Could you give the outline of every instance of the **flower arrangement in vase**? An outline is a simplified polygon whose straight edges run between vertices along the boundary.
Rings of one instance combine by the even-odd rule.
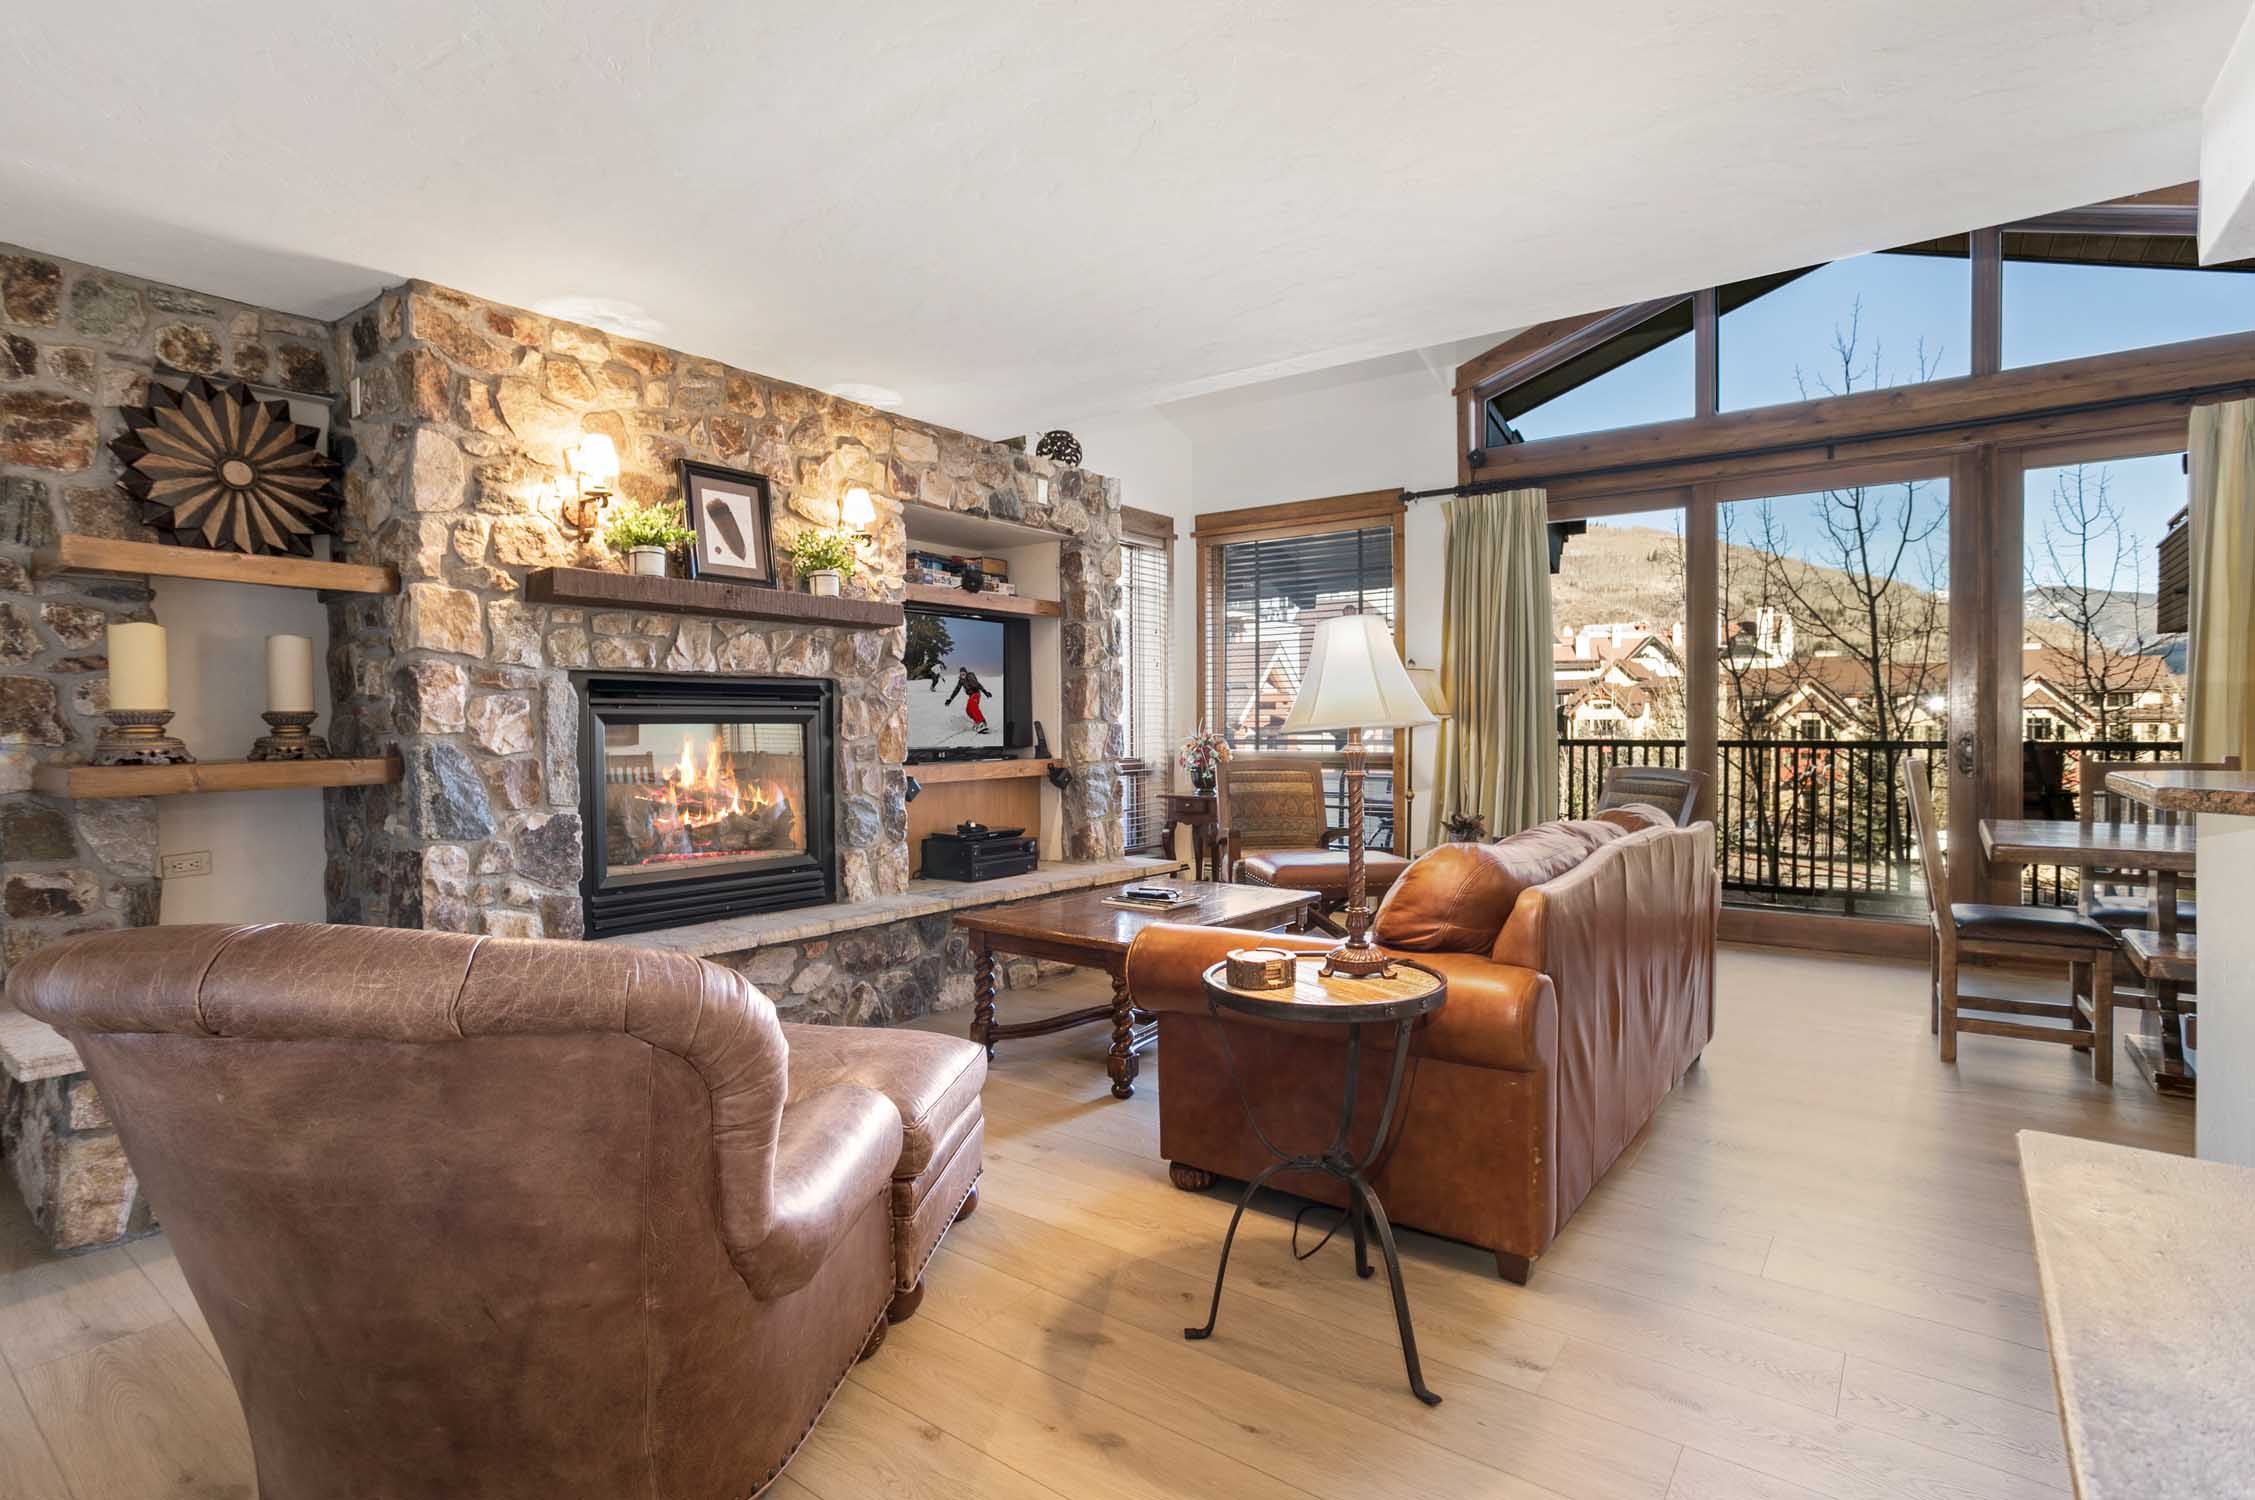
[[[1198,794],[1209,795],[1214,791],[1218,766],[1228,753],[1225,741],[1221,735],[1207,728],[1202,727],[1184,743],[1180,756],[1180,763],[1190,773],[1192,786]]]
[[[691,540],[693,533],[679,518],[679,507],[673,504],[645,505],[625,500],[613,509],[603,529],[603,540],[613,550],[627,555],[631,573],[646,576],[667,576],[667,550]]]

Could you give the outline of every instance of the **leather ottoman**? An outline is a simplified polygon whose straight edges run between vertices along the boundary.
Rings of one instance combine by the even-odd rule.
[[[891,1187],[896,1292],[889,1311],[894,1322],[912,1316],[923,1298],[922,1274],[949,1227],[973,1211],[983,1160],[983,1112],[981,1094],[986,1071],[985,1049],[966,1040],[923,1031],[797,1024],[782,1025],[788,1048],[788,1099],[792,1101],[840,1084],[858,1085],[888,1096],[903,1120],[903,1143]]]

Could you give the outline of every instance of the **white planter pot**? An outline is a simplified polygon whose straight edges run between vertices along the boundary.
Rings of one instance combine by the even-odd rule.
[[[825,569],[812,571],[805,575],[810,594],[822,597],[837,597],[841,591],[842,576],[838,570]]]
[[[660,577],[667,576],[667,554],[665,548],[653,546],[640,546],[629,549],[630,572],[635,575]]]

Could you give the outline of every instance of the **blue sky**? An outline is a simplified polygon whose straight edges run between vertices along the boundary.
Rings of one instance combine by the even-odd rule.
[[[1915,380],[1923,363],[1931,379],[1968,373],[1969,267],[1962,259],[1875,254],[1832,263],[1724,316],[1719,329],[1720,401],[1725,411],[1802,399],[1842,385],[1835,336],[1857,317],[1856,389]],[[2009,368],[2255,328],[2255,274],[2009,263],[2004,268],[2004,362]],[[1529,439],[1690,416],[1693,350],[1686,335],[1514,421]],[[2185,496],[2180,460],[2174,455],[2112,461],[2103,467],[2126,530],[2136,536],[2141,587],[2151,589],[2152,549]],[[2028,474],[2026,533],[2035,548],[2059,471],[2042,470]],[[1780,509],[1799,553],[1814,529],[1806,500]],[[1665,517],[1623,517],[1613,524],[1664,524]]]

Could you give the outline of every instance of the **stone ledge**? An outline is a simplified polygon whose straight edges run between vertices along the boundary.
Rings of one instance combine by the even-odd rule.
[[[72,1044],[56,1028],[11,1008],[0,1010],[0,1072],[22,1084],[82,1072],[82,1064]]]
[[[906,892],[853,903],[836,903],[730,918],[657,931],[598,939],[606,944],[657,949],[708,957],[824,938],[868,927],[1180,871],[1183,862],[1164,858],[1130,857],[1097,862],[1045,862],[1032,873],[979,882],[914,879]]]

